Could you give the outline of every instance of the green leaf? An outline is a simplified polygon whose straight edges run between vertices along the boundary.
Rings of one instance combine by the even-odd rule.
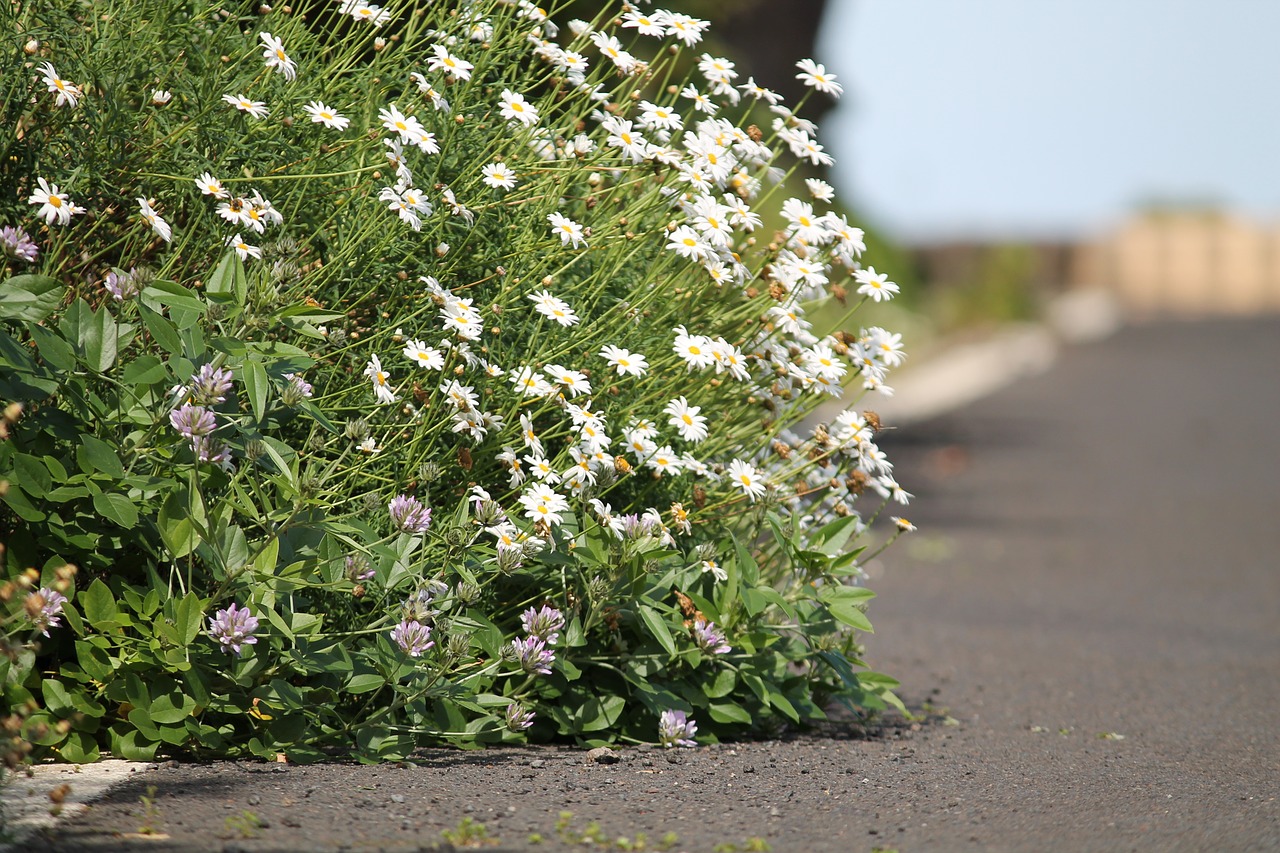
[[[108,443],[88,434],[82,434],[81,439],[81,445],[76,450],[77,462],[84,473],[89,474],[99,471],[112,477],[121,478],[125,476],[124,468],[116,452]]]
[[[60,371],[69,372],[75,369],[78,363],[74,347],[58,333],[49,327],[41,325],[30,325],[29,330],[40,354],[48,365]]]
[[[72,698],[60,681],[50,678],[45,678],[42,682],[42,691],[45,707],[52,713],[63,717],[67,716],[74,711],[74,704]]]
[[[733,670],[727,669],[722,669],[716,676],[715,680],[704,690],[708,698],[722,698],[731,694],[736,684],[737,678],[736,674]]]
[[[874,591],[861,587],[839,586],[826,586],[819,591],[819,599],[825,603],[834,618],[848,626],[867,632],[872,632],[872,627],[863,610],[867,602],[876,595]]]
[[[0,283],[0,320],[25,321],[38,324],[51,314],[62,302],[67,289],[58,283],[56,279],[46,276],[33,274],[14,276]]]
[[[237,309],[243,309],[247,298],[247,282],[243,263],[236,250],[229,250],[223,257],[206,284],[206,292],[212,294],[222,294],[230,297],[230,304]]]
[[[135,359],[126,366],[121,374],[123,382],[130,385],[148,385],[165,380],[168,376],[168,372],[163,362],[157,357],[153,355],[142,355]]]
[[[200,633],[204,616],[203,607],[203,601],[193,592],[189,592],[178,602],[177,609],[176,627],[183,645],[190,645]]]
[[[181,355],[183,351],[183,344],[176,328],[170,321],[157,311],[144,304],[139,303],[138,308],[144,324],[156,343],[165,350],[175,355]]]
[[[572,715],[577,732],[585,732],[598,731],[611,728],[619,718],[625,706],[625,699],[621,696],[616,694],[594,695],[587,696],[583,704]]]
[[[92,736],[82,731],[71,731],[68,736],[67,740],[57,748],[58,753],[67,761],[76,764],[85,764],[98,761],[101,756],[96,742]]]
[[[653,608],[640,603],[637,608],[637,612],[651,634],[669,655],[674,656],[677,652],[675,642],[666,622]]]
[[[852,536],[857,533],[861,520],[857,515],[851,515],[842,518],[838,518],[820,528],[811,539],[825,552],[831,556],[836,556]]]
[[[828,609],[833,617],[847,626],[869,633],[873,633],[872,625],[862,610],[854,603],[838,600],[828,604]]]
[[[13,457],[14,468],[12,480],[28,495],[34,498],[44,498],[53,486],[52,476],[42,460],[30,455],[19,453]]]
[[[269,575],[274,574],[278,558],[280,543],[278,537],[274,536],[265,543],[258,552],[253,561],[253,567],[255,572]]]
[[[33,523],[42,522],[49,516],[33,504],[22,489],[15,484],[11,484],[0,498],[13,512],[25,521]]]
[[[357,694],[370,692],[386,685],[386,679],[380,674],[373,672],[352,674],[345,687],[346,692]]]
[[[139,731],[135,729],[127,729],[122,725],[112,727],[112,736],[111,751],[118,756],[130,761],[152,761],[159,746],[158,739],[151,739],[146,737]]]
[[[87,318],[83,318],[80,327],[80,342],[84,349],[85,364],[92,370],[99,373],[106,372],[115,362],[117,355],[118,331],[116,323],[105,305],[94,312],[90,312]]]
[[[106,584],[98,577],[89,586],[79,597],[82,611],[85,619],[90,625],[95,627],[101,624],[116,621],[119,616],[119,612],[114,595]]]
[[[746,709],[735,703],[726,702],[724,703],[711,703],[708,707],[709,714],[714,721],[721,723],[731,723],[747,725],[751,724],[752,720],[751,716]]]
[[[281,615],[276,612],[274,608],[263,608],[264,611],[272,625],[291,641],[294,641],[294,634],[289,624],[285,621]]]
[[[192,328],[207,309],[207,304],[191,291],[176,282],[164,280],[154,280],[140,295],[140,302],[158,311],[160,306],[167,306],[173,323],[179,330]]]
[[[132,501],[123,494],[115,493],[98,493],[93,496],[93,504],[96,511],[101,515],[125,529],[132,529],[138,522],[138,513]]]
[[[152,702],[148,710],[149,717],[155,724],[170,725],[181,722],[190,716],[196,705],[194,700],[182,693],[180,689],[174,689],[152,697]]]
[[[163,504],[157,517],[157,523],[161,536],[174,559],[178,559],[190,553],[200,544],[201,539],[189,514],[187,490],[181,490],[170,494]],[[203,520],[203,508],[201,503],[198,508],[198,514]]]
[[[248,393],[255,420],[262,422],[265,414],[270,383],[263,365],[260,361],[251,358],[245,361],[242,377]]]

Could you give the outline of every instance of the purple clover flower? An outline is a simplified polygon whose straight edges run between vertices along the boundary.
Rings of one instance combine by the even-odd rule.
[[[662,746],[669,748],[673,746],[682,747],[695,747],[697,742],[693,739],[697,730],[697,723],[689,718],[683,710],[666,710],[660,715],[659,726],[659,740]]]
[[[197,436],[207,436],[213,433],[216,428],[216,422],[213,412],[204,407],[187,403],[179,408],[172,411],[170,415],[171,426],[182,435],[188,438],[193,438]]]
[[[107,276],[104,282],[104,287],[112,296],[115,301],[121,302],[137,295],[141,289],[135,275],[136,270],[132,270],[128,273],[121,273],[113,269]]]
[[[533,725],[535,714],[530,711],[526,711],[524,707],[518,703],[513,702],[505,709],[504,721],[507,728],[513,732],[519,732],[527,729]]]
[[[554,645],[558,641],[559,631],[563,629],[565,625],[563,612],[544,604],[538,611],[531,607],[521,614],[521,623],[526,633],[534,637],[538,637],[544,640],[547,645]]]
[[[30,263],[35,261],[39,251],[38,247],[24,229],[6,226],[0,229],[0,253],[13,260],[18,260]]]
[[[412,657],[419,657],[426,651],[434,646],[434,641],[430,641],[431,627],[414,620],[404,620],[396,625],[391,632],[391,638],[400,648],[404,652]]]
[[[190,438],[193,451],[200,462],[216,464],[228,471],[233,469],[231,462],[231,451],[227,444],[223,441],[206,436],[197,435]]]
[[[251,615],[247,607],[241,609],[234,602],[229,608],[217,611],[214,617],[210,619],[208,634],[220,643],[223,649],[241,655],[243,646],[257,644],[257,638],[252,636],[259,626],[259,619]]]
[[[546,641],[539,637],[534,636],[521,640],[512,640],[511,647],[515,659],[526,673],[533,674],[549,675],[552,671],[550,666],[555,660],[554,653],[546,647]]]
[[[230,370],[216,368],[209,364],[204,364],[192,379],[190,391],[193,400],[196,404],[205,406],[223,402],[226,398],[226,394],[232,386],[232,374]]]
[[[62,612],[63,606],[68,600],[66,596],[50,588],[43,587],[39,590],[28,594],[26,601],[26,608],[28,613],[32,618],[36,626],[46,638],[50,636],[48,629],[59,627],[61,623],[59,617]]]
[[[430,624],[442,610],[432,606],[436,599],[447,595],[450,590],[449,586],[440,580],[430,580],[425,587],[418,590],[404,601],[401,606],[402,617],[406,620]]]
[[[646,536],[653,535],[655,527],[654,519],[650,516],[631,514],[626,514],[620,517],[623,537],[629,540],[636,540]]]
[[[695,642],[704,653],[711,654],[724,654],[730,652],[732,648],[726,641],[724,636],[716,630],[714,622],[708,622],[702,619],[698,619],[692,629]]]
[[[312,398],[314,391],[313,386],[299,374],[288,373],[283,376],[287,383],[281,393],[281,399],[284,405],[292,407],[297,405],[304,399]]]
[[[432,515],[432,511],[429,507],[425,507],[415,497],[403,494],[392,499],[388,508],[391,519],[396,528],[407,533],[419,534],[424,533],[429,529]]]
[[[347,556],[344,561],[344,571],[348,579],[354,583],[370,579],[375,576],[375,571],[370,565],[369,561],[364,555],[356,553]]]

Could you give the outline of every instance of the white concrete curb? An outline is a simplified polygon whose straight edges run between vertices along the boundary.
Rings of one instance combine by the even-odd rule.
[[[0,853],[15,853],[32,849],[28,842],[32,835],[45,828],[52,827],[59,818],[73,815],[85,810],[86,804],[103,796],[111,786],[121,783],[147,767],[147,763],[108,759],[89,765],[43,764],[34,766],[30,778],[24,772],[10,773],[6,771],[0,793]],[[50,812],[56,809],[49,793],[64,783],[70,786],[57,817]]]
[[[1003,326],[981,340],[944,347],[919,363],[908,361],[889,376],[888,384],[895,389],[893,396],[866,394],[854,408],[876,410],[885,426],[901,426],[928,420],[981,399],[1022,378],[1045,372],[1056,361],[1062,344],[1081,345],[1104,339],[1120,328],[1123,319],[1114,297],[1104,290],[1079,290],[1057,297],[1045,310],[1046,323],[1016,323]],[[838,400],[826,405],[806,421],[811,424],[830,419],[849,405]]]

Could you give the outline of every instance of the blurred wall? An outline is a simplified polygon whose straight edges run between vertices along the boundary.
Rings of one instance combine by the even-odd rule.
[[[1187,211],[1151,213],[1133,218],[1112,233],[1079,247],[1070,285],[1099,285],[1114,291],[1128,312],[1143,315],[1241,314],[1280,311],[1280,225],[1261,223],[1231,214]]]

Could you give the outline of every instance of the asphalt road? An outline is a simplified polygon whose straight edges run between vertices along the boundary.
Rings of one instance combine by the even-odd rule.
[[[579,752],[547,749],[435,754],[413,767],[277,767],[247,764],[163,767],[139,773],[84,815],[63,823],[45,847],[51,850],[418,849],[467,817],[484,823],[500,849],[557,850],[594,819],[605,837],[678,834],[677,850],[702,850],[763,837],[775,851],[1156,850],[1280,850],[1280,444],[1280,319],[1155,324],[1128,328],[1104,342],[1067,349],[1055,367],[966,408],[885,437],[902,483],[917,496],[908,514],[921,528],[873,567],[871,662],[902,679],[907,700],[933,709],[929,722],[871,733],[837,728],[819,735],[680,752],[627,751],[618,765],[587,765]],[[157,787],[151,820],[138,801],[149,784]],[[148,821],[165,837],[151,840],[129,837]],[[553,826],[562,809],[575,813],[563,838]]]

